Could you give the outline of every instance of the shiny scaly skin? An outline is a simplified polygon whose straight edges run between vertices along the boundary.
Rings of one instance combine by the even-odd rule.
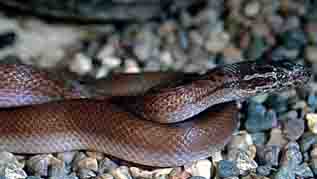
[[[184,165],[188,162],[208,157],[214,152],[220,150],[230,139],[233,132],[237,126],[237,119],[238,109],[232,101],[237,100],[242,100],[255,95],[301,85],[309,81],[311,73],[302,66],[288,61],[280,62],[245,62],[223,66],[213,69],[202,75],[174,73],[148,73],[128,75],[118,75],[100,85],[105,89],[98,92],[108,96],[101,99],[86,99],[74,89],[67,88],[58,81],[49,78],[46,72],[34,69],[25,65],[6,65],[0,66],[0,105],[4,107],[0,112],[2,123],[0,127],[0,149],[16,153],[46,153],[61,152],[73,150],[89,150],[102,152],[121,159],[144,165],[163,167]]]

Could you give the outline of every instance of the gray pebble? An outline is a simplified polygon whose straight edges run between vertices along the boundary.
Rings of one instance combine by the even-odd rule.
[[[259,160],[260,163],[272,166],[278,166],[279,162],[279,156],[281,149],[279,146],[275,145],[268,145],[264,146],[258,147],[258,151],[257,153]]]
[[[239,170],[237,166],[236,162],[227,160],[221,160],[218,164],[218,174],[220,177],[224,177],[237,176],[239,175]]]
[[[104,159],[100,161],[99,166],[98,173],[101,174],[107,173],[110,172],[110,171],[115,169],[118,168],[118,165],[114,162],[108,158],[104,158]]]
[[[307,132],[303,134],[300,141],[300,145],[301,151],[305,152],[309,150],[310,149],[312,145],[317,144],[317,135],[310,132]]]
[[[268,164],[269,165],[264,165],[258,166],[256,170],[259,175],[263,176],[267,176],[271,174],[272,166]]]
[[[36,155],[27,160],[26,166],[28,170],[32,174],[36,175],[37,176],[48,176],[48,170],[49,166],[51,163],[51,158],[54,156],[50,155]]]
[[[292,119],[285,121],[283,126],[284,128],[283,133],[285,134],[286,138],[287,138],[292,141],[299,139],[304,132],[305,126],[305,121],[302,119]]]

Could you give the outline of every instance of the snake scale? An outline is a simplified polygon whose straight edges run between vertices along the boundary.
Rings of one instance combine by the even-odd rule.
[[[237,126],[237,115],[239,110],[233,101],[242,101],[252,96],[298,86],[305,84],[310,78],[311,72],[303,66],[287,60],[273,62],[269,61],[265,62],[252,61],[220,66],[210,70],[203,74],[165,73],[157,72],[137,74],[121,74],[115,75],[102,83],[102,89],[100,93],[105,97],[87,97],[82,95],[80,91],[73,88],[68,88],[62,83],[57,80],[50,78],[46,71],[39,70],[27,65],[0,65],[0,116],[1,121],[0,130],[0,150],[9,152],[30,154],[37,153],[51,153],[75,150],[84,150],[99,151],[124,160],[145,165],[162,167],[173,166],[180,166],[192,161],[208,157],[214,152],[223,148],[230,139],[233,132]]]

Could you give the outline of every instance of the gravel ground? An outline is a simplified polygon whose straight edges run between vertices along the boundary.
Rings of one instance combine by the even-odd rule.
[[[127,73],[147,71],[170,71],[203,72],[220,64],[234,63],[245,60],[280,60],[286,58],[311,67],[315,77],[308,85],[298,89],[292,89],[276,94],[257,96],[242,104],[240,128],[224,151],[215,154],[213,158],[199,161],[181,167],[152,170],[141,169],[136,166],[129,166],[117,160],[111,160],[101,153],[83,151],[31,156],[14,155],[7,152],[0,152],[0,179],[79,179],[87,178],[98,179],[130,179],[134,178],[155,179],[211,179],[215,178],[236,179],[290,179],[317,178],[317,85],[315,78],[317,71],[317,1],[311,0],[236,0],[216,1],[210,0],[198,7],[183,9],[176,14],[163,17],[159,20],[150,20],[139,22],[84,24],[56,22],[51,22],[36,17],[0,12],[0,57],[3,63],[21,62],[57,72],[62,71],[73,78],[83,80],[102,79],[113,73],[122,72]]]

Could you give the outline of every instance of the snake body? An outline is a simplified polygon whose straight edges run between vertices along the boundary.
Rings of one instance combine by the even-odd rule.
[[[281,61],[277,62],[244,62],[218,67],[203,74],[163,73],[159,72],[127,75],[117,75],[99,84],[103,88],[99,92],[104,98],[92,97],[88,98],[74,88],[69,88],[55,79],[51,79],[45,71],[38,70],[26,65],[0,65],[0,106],[4,107],[0,111],[1,124],[0,129],[0,150],[18,153],[50,153],[74,150],[86,150],[99,151],[121,159],[145,165],[162,167],[183,165],[188,162],[208,157],[214,152],[221,149],[230,139],[233,132],[237,126],[237,119],[238,109],[232,101],[243,100],[255,95],[301,85],[309,80],[311,73],[302,66],[288,61]]]

